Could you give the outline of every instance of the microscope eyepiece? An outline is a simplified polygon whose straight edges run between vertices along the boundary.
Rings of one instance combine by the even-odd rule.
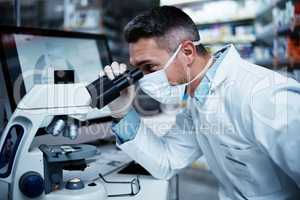
[[[139,69],[136,68],[132,70],[128,70],[124,73],[118,76],[113,80],[111,80],[106,76],[101,77],[96,80],[87,86],[87,89],[92,98],[91,107],[93,108],[97,107],[99,109],[103,108],[105,106],[120,96],[120,92],[124,89],[133,84],[143,77],[143,72]]]

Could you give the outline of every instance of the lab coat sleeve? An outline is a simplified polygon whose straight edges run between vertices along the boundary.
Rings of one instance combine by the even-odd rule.
[[[250,126],[249,127],[253,134],[255,140],[259,142],[263,148],[271,157],[278,166],[295,181],[300,189],[300,84],[292,79],[286,79],[286,83],[281,83],[270,86],[256,92],[251,96],[249,122]]]
[[[150,128],[146,127],[142,120],[139,120],[139,126],[135,138],[122,144],[117,142],[117,145],[133,159],[145,168],[155,177],[159,179],[168,179],[170,178],[181,169],[182,169],[201,156],[202,154],[201,150],[197,142],[193,123],[189,111],[185,110],[176,116],[176,121],[167,134],[161,137],[157,136]],[[158,126],[164,126],[163,122],[159,122]],[[122,124],[132,124],[128,120],[127,123]],[[126,131],[126,128],[122,129]]]

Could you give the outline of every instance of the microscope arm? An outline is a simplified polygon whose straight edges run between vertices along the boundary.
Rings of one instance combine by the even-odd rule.
[[[113,80],[109,80],[107,76],[100,77],[91,83],[87,85],[82,83],[72,84],[47,84],[35,85],[29,92],[21,101],[18,105],[18,108],[24,110],[40,110],[38,109],[58,110],[60,114],[70,115],[71,114],[76,114],[73,108],[96,107],[100,110],[102,108],[120,96],[120,92],[127,87],[133,84],[143,77],[143,73],[138,69],[135,69],[130,71],[126,71],[125,73],[120,75]]]
[[[80,83],[76,84],[46,84],[36,85],[30,90],[28,94],[26,94],[17,107],[18,109],[27,110],[37,110],[46,109],[50,111],[53,110],[59,111],[59,115],[77,114],[75,113],[73,108],[77,108],[90,107],[91,100],[91,96],[86,88],[85,84]]]

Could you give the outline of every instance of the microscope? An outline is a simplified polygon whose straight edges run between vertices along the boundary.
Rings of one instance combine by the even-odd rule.
[[[98,79],[88,85],[80,83],[72,84],[47,84],[35,85],[24,97],[18,104],[7,125],[1,137],[0,144],[0,191],[8,195],[3,200],[26,200],[30,199],[49,200],[63,200],[67,199],[86,200],[102,200],[107,199],[107,193],[105,188],[101,181],[97,181],[92,183],[82,181],[78,178],[65,181],[63,179],[63,170],[84,170],[87,166],[86,159],[95,155],[97,151],[95,146],[83,144],[71,145],[50,145],[44,144],[38,147],[33,147],[32,143],[37,133],[39,128],[46,127],[47,133],[55,136],[62,134],[71,139],[75,139],[77,135],[77,125],[66,122],[68,118],[73,118],[81,121],[85,120],[85,116],[94,108],[101,108],[120,96],[120,92],[127,87],[133,84],[143,77],[143,73],[137,69],[134,70],[128,71],[112,80],[105,76]]]

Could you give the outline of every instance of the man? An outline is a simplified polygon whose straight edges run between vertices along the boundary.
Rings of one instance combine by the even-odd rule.
[[[147,12],[136,17],[125,27],[125,37],[129,44],[130,63],[144,71],[145,77],[139,81],[140,87],[153,98],[163,103],[176,103],[183,99],[187,100],[187,107],[176,116],[176,122],[165,136],[159,137],[143,124],[135,110],[130,107],[134,94],[134,88],[126,89],[121,96],[109,105],[116,120],[112,128],[117,138],[118,146],[136,161],[148,170],[155,178],[168,179],[200,157],[204,155],[211,170],[218,179],[220,187],[219,195],[220,199],[273,199],[299,199],[300,175],[300,84],[275,72],[250,63],[240,57],[233,45],[227,46],[214,54],[209,54],[199,42],[200,38],[196,27],[192,20],[183,12],[177,8],[164,6]],[[126,65],[114,62],[111,66],[107,66],[104,71],[112,79],[117,75],[124,72]]]

